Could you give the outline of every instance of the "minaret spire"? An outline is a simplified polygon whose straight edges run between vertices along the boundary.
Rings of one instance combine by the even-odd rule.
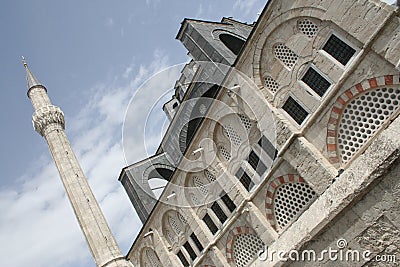
[[[133,267],[132,263],[125,258],[122,254],[99,206],[91,190],[87,180],[75,155],[64,131],[65,126],[64,115],[60,108],[53,105],[48,97],[46,89],[35,77],[28,68],[25,58],[23,58],[23,63],[26,70],[28,91],[28,95],[34,108],[34,112],[32,119],[35,130],[46,140],[62,181],[68,197],[75,213],[77,219],[97,266],[100,267]]]
[[[27,85],[28,89],[29,89],[34,86],[43,86],[39,81],[31,72],[26,61],[25,57],[23,55],[22,58],[23,64],[24,66],[26,71],[26,75]]]

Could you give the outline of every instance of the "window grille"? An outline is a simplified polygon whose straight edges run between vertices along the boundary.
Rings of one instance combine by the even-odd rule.
[[[183,253],[181,252],[183,251],[179,251],[177,254],[177,256],[181,262],[184,267],[188,267],[190,266]]]
[[[279,226],[282,228],[284,227],[296,217],[309,204],[316,194],[312,188],[306,183],[296,182],[298,183],[286,183],[280,186],[276,191],[273,203],[274,203],[274,210],[275,218]]]
[[[171,216],[169,216],[169,221],[172,227],[176,233],[177,234],[181,233],[182,231],[175,218]]]
[[[264,85],[269,91],[270,89],[270,92],[274,94],[278,91],[279,87],[279,84],[270,76],[266,76],[264,80]]]
[[[190,194],[192,202],[195,206],[199,206],[201,203],[199,199],[196,195],[197,194],[192,193]]]
[[[201,243],[197,237],[193,232],[190,236],[192,240],[196,246],[197,248],[200,252],[203,251],[204,248]]]
[[[309,68],[305,74],[302,79],[302,81],[306,84],[316,93],[321,97],[323,96],[331,85],[331,83],[327,80],[313,68],[309,66]]]
[[[226,215],[222,209],[217,202],[214,202],[212,206],[211,205],[211,209],[215,214],[218,218],[222,224],[226,221],[228,217]]]
[[[193,179],[194,184],[204,196],[207,196],[208,195],[208,191],[202,180],[198,176],[194,176]]]
[[[306,35],[307,37],[311,39],[312,38],[317,34],[318,30],[319,30],[317,25],[308,19],[303,19],[298,22],[298,27],[299,31]]]
[[[385,121],[386,121],[400,108],[400,89],[388,88],[382,88],[370,91],[356,97],[347,104],[341,116],[338,134],[338,142],[339,154],[343,163],[347,163],[362,146],[367,142],[369,138],[375,134]]]
[[[171,231],[167,230],[166,231],[166,235],[168,239],[170,244],[173,244],[175,241],[175,237],[172,233]]]
[[[290,69],[292,69],[296,63],[298,59],[298,57],[292,50],[282,43],[280,43],[276,45],[274,49],[274,53],[275,57],[281,61],[284,65]]]
[[[255,171],[260,175],[262,175],[267,169],[267,168],[263,162],[260,159],[257,154],[253,151],[251,151],[248,158],[248,162]]]
[[[146,250],[146,256],[151,267],[161,267],[160,261],[159,260],[157,256],[153,250],[147,249]]]
[[[209,215],[210,214],[206,214],[203,218],[203,220],[213,235],[215,235],[215,234],[218,230],[217,226],[215,224]]]
[[[236,206],[230,197],[224,192],[224,193],[221,198],[224,203],[231,213],[232,212],[236,209]]]
[[[178,217],[180,221],[184,224],[187,224],[187,220],[186,219],[182,214],[178,212]]]
[[[357,51],[354,49],[339,38],[336,35],[332,34],[325,45],[324,44],[323,50],[325,51],[343,65],[346,65],[355,53]]]
[[[241,267],[248,266],[252,261],[256,259],[258,252],[264,249],[265,244],[259,237],[253,234],[248,234],[244,233],[237,236],[234,241],[233,248],[233,257],[235,262],[235,266],[239,266]]]
[[[231,155],[229,151],[223,146],[221,146],[220,149],[220,153],[223,158],[224,159],[226,160],[224,161],[229,161],[231,159]]]
[[[208,170],[205,170],[204,173],[205,175],[209,181],[210,182],[214,182],[216,181],[216,177]]]
[[[248,131],[252,128],[253,124],[253,123],[247,116],[243,114],[240,114],[238,115],[240,119],[242,124],[247,131]]]
[[[228,138],[235,146],[239,146],[241,144],[242,140],[240,136],[231,125],[228,125],[224,127],[224,132],[225,134]]]
[[[195,252],[188,241],[186,241],[183,246],[186,250],[188,253],[190,257],[193,261],[197,258],[197,256]]]
[[[290,96],[289,97],[282,107],[282,109],[286,111],[299,125],[301,125],[308,115],[308,112],[294,99]]]

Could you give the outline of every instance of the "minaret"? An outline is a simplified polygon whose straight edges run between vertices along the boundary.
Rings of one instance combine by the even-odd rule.
[[[80,226],[85,237],[97,266],[102,267],[131,267],[133,266],[122,254],[111,232],[103,214],[91,190],[87,180],[75,155],[64,131],[65,127],[64,115],[60,108],[52,104],[47,94],[47,90],[31,72],[24,58],[23,62],[26,72],[27,79],[28,95],[34,108],[34,113],[32,118],[34,129],[42,136],[46,139],[51,153],[68,196]]]

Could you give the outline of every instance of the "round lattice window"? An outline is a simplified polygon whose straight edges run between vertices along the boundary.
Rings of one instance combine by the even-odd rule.
[[[204,184],[204,183],[198,176],[194,176],[193,178],[193,182],[194,184],[204,196],[207,196],[208,195],[208,191]]]
[[[241,137],[239,135],[231,125],[228,125],[224,127],[224,132],[225,134],[235,146],[239,146],[241,143]]]
[[[270,76],[266,76],[264,80],[264,85],[270,92],[274,94],[278,91],[279,87],[279,84]]]
[[[247,116],[243,114],[240,114],[238,115],[240,119],[242,124],[248,132],[250,130],[253,125],[253,123]]]
[[[205,170],[204,173],[207,178],[209,181],[210,182],[215,182],[216,180],[215,174],[214,176],[209,170]]]
[[[225,161],[229,161],[231,159],[231,155],[230,153],[225,147],[221,146],[219,149],[221,155]]]
[[[372,91],[368,91],[365,93],[356,97],[347,104],[341,117],[338,133],[338,139],[339,153],[341,157],[342,163],[347,163],[354,155],[381,126],[386,121],[390,118],[393,113],[399,109],[400,97],[400,89],[386,88],[381,88]]]
[[[274,208],[275,218],[278,224],[281,228],[285,227],[294,218],[309,204],[316,194],[313,190],[308,184],[299,182],[297,183],[286,183],[280,186],[276,191],[273,203],[274,203]]]
[[[254,260],[258,254],[260,250],[264,249],[264,242],[257,236],[253,234],[241,234],[235,237],[233,248],[233,255],[235,263],[235,266],[246,266]]]
[[[275,46],[274,51],[275,57],[278,59],[286,66],[291,70],[296,63],[298,59],[298,56],[289,48],[285,45],[281,43],[280,43]]]
[[[318,30],[318,26],[314,23],[308,19],[303,19],[298,22],[298,27],[299,31],[306,35],[307,37],[312,38],[317,34]]]

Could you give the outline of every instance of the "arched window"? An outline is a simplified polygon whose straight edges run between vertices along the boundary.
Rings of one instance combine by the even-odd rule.
[[[266,76],[264,80],[264,86],[273,94],[274,94],[278,91],[279,87],[279,84],[270,76]]]
[[[306,18],[298,21],[298,27],[299,31],[306,35],[307,37],[311,39],[312,38],[317,34],[318,30],[319,30],[317,25],[310,20]]]
[[[230,34],[227,34],[223,33],[219,35],[219,39],[223,42],[226,47],[236,55],[238,55],[242,48],[245,43],[245,41],[237,37]]]
[[[288,223],[292,221],[295,217],[303,211],[315,196],[316,194],[312,188],[308,184],[299,182],[297,183],[286,183],[280,186],[276,191],[274,201],[274,208],[275,218],[278,224],[281,228],[285,227]]]
[[[285,66],[291,70],[297,62],[298,58],[298,55],[297,55],[289,48],[283,43],[279,43],[274,46],[274,53],[275,57],[281,61]]]
[[[232,125],[227,125],[225,126],[224,127],[224,132],[227,137],[235,146],[239,146],[242,142],[242,140],[240,136],[236,131]]]
[[[400,107],[400,89],[396,88],[385,88],[387,87],[367,91],[364,93],[360,94],[349,102],[345,107],[340,119],[338,134],[338,145],[339,153],[342,163],[347,163],[368,140],[372,136],[376,133],[383,123],[389,119]]]
[[[233,255],[235,266],[248,266],[251,262],[255,260],[260,250],[264,249],[264,243],[257,235],[248,233],[243,233],[236,236],[234,240],[233,247]]]

